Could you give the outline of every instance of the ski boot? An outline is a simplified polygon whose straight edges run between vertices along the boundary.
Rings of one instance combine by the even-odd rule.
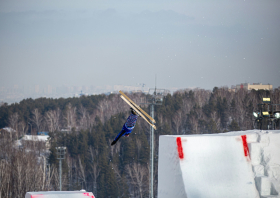
[[[140,116],[133,108],[130,108],[132,114],[135,115]]]

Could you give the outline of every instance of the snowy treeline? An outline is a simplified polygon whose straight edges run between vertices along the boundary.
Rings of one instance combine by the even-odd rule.
[[[280,104],[280,93],[279,89],[275,89],[272,91],[266,91],[262,90],[256,91],[249,91],[241,89],[236,92],[232,92],[226,87],[219,88],[215,87],[212,92],[201,89],[197,89],[190,91],[184,90],[177,92],[171,96],[167,96],[164,101],[164,104],[158,108],[157,116],[160,123],[167,124],[172,128],[173,134],[189,134],[212,133],[236,130],[245,130],[253,128],[255,119],[252,113],[258,110],[257,104],[262,103],[262,98],[267,97],[271,98],[272,103],[276,104]]]
[[[0,182],[6,182],[1,189],[2,196],[8,195],[14,188],[18,187],[17,183],[12,181],[22,181],[22,176],[16,171],[9,171],[14,164],[12,159],[18,159],[26,167],[35,165],[35,168],[24,168],[24,172],[30,169],[35,172],[30,174],[24,173],[26,179],[30,175],[36,184],[21,189],[30,190],[53,190],[58,189],[58,163],[55,152],[55,146],[67,146],[67,156],[63,163],[63,190],[77,190],[83,188],[94,193],[98,197],[147,197],[149,190],[149,126],[141,117],[129,138],[123,138],[112,148],[110,143],[120,130],[129,113],[127,104],[116,94],[107,96],[103,95],[63,99],[49,99],[43,98],[35,100],[29,99],[23,101],[18,104],[2,105],[0,109],[0,127],[9,126],[16,131],[13,135],[7,134],[5,137],[1,136],[1,140],[10,144],[7,148],[11,146],[13,140],[18,139],[28,132],[49,131],[51,138],[50,154],[45,165],[42,160],[38,160],[39,155],[36,148],[30,149],[21,148],[22,150],[14,149],[9,152],[0,150],[1,163],[0,170]],[[251,113],[257,108],[257,104],[261,102],[263,97],[270,97],[273,103],[280,103],[280,92],[278,88],[271,91],[252,91],[240,90],[234,93],[225,88],[214,88],[213,91],[200,89],[190,90],[182,90],[165,97],[162,106],[155,106],[155,116],[157,129],[155,133],[155,179],[154,192],[157,192],[157,163],[158,141],[159,135],[170,134],[191,134],[212,133],[239,130],[253,129],[254,119]],[[146,95],[137,93],[127,95],[138,104],[144,102]],[[32,159],[33,164],[24,163],[23,157]],[[141,106],[148,112],[148,106]],[[39,181],[44,181],[42,186]]]
[[[17,131],[16,135],[19,137],[27,133],[35,134],[40,131],[47,131],[51,132],[65,130],[71,131],[74,127],[76,131],[87,129],[92,125],[94,125],[96,116],[103,122],[118,113],[126,111],[129,108],[117,94],[113,94],[108,96],[103,95],[91,96],[83,96],[79,98],[57,99],[41,98],[33,100],[34,99],[27,99],[20,102],[9,105],[6,103],[2,104],[0,108],[0,127],[2,128],[8,126]],[[142,102],[145,98],[145,94],[136,94],[131,97],[137,102]]]

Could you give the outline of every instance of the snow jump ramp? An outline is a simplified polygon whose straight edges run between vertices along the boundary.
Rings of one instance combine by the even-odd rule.
[[[252,130],[248,131],[231,132],[218,134],[204,135],[182,135],[178,136],[168,135],[160,136],[159,141],[158,185],[158,198],[168,198],[172,197],[181,198],[263,198],[267,197],[272,198],[280,198],[280,131],[262,131]]]

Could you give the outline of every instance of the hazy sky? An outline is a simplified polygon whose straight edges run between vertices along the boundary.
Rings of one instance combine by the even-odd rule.
[[[199,87],[211,90],[214,86],[233,85],[247,82],[252,83],[256,82],[269,83],[276,87],[280,86],[280,0],[274,0],[78,0],[0,0],[0,85],[32,85],[36,84],[58,86],[65,84],[74,85],[135,85],[139,83],[145,83],[149,87],[153,87],[155,82],[155,75],[157,75],[157,86],[161,88],[178,87]]]

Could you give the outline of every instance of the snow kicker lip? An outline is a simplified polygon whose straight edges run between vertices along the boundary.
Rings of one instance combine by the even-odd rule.
[[[280,184],[279,180],[280,176],[280,130],[276,131],[267,131],[252,130],[248,131],[241,131],[217,134],[185,135],[178,136],[172,135],[162,135],[159,139],[158,183],[158,197],[163,198],[176,197],[181,198],[186,197],[190,198],[203,197],[211,198],[222,197],[233,198],[240,197],[244,198],[261,197],[279,197],[280,188]]]

